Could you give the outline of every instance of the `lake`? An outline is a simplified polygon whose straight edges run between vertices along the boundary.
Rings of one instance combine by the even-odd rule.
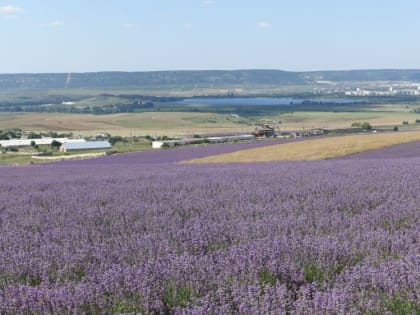
[[[190,105],[229,106],[275,106],[299,104],[311,103],[318,104],[342,104],[359,103],[364,102],[358,99],[338,98],[317,98],[309,99],[285,97],[272,97],[238,98],[232,97],[230,98],[187,98],[180,101],[173,102],[176,104]]]

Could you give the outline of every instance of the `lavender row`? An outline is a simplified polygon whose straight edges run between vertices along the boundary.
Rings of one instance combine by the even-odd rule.
[[[122,164],[151,164],[174,163],[190,159],[198,158],[225,153],[235,152],[235,151],[277,144],[286,143],[296,140],[289,139],[264,140],[266,139],[247,142],[237,143],[228,143],[204,145],[197,146],[183,147],[168,149],[153,150],[108,156],[92,159],[88,159],[80,161],[70,161],[62,162],[68,165],[74,165],[87,164],[92,165],[105,164],[109,165]]]
[[[348,156],[342,158],[344,159],[379,159],[412,158],[420,158],[420,141],[415,141],[413,142],[397,145],[392,146],[381,149],[368,151]]]
[[[315,139],[281,139],[279,140],[262,140],[250,142],[238,143],[212,144],[214,145],[191,147],[183,147],[172,149],[154,150],[109,156],[76,161],[69,161],[61,162],[67,165],[97,165],[102,164],[106,165],[127,164],[160,164],[180,162],[186,160],[193,159],[242,150],[278,144],[287,143],[293,141],[312,141]],[[368,151],[343,157],[340,159],[384,159],[403,158],[420,157],[420,141],[414,142],[389,147],[382,149]]]
[[[1,169],[0,179],[0,314],[103,314],[122,313],[165,314],[355,314],[392,312],[398,310],[414,314],[419,311],[420,284],[419,220],[420,158],[405,159],[355,160],[217,165],[158,165],[145,168],[142,164],[129,163],[122,165],[62,164]]]

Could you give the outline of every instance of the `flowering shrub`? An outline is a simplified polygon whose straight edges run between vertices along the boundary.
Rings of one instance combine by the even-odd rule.
[[[139,162],[139,155],[130,154],[126,156],[112,156],[105,159],[23,167],[0,167],[0,314],[111,314],[130,313],[153,314],[367,314],[415,314],[419,312],[420,282],[419,221],[420,157],[377,159],[340,159],[327,161],[205,165],[149,164]]]

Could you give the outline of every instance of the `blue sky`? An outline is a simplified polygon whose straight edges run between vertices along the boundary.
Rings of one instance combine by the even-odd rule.
[[[0,73],[43,72],[77,72],[119,70],[132,71],[195,69],[243,69],[258,68],[292,70],[291,71],[381,68],[420,68],[420,0],[389,1],[385,0],[240,0],[39,0],[0,0]]]

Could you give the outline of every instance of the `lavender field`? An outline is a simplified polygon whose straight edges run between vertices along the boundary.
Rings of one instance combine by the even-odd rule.
[[[391,149],[328,161],[190,165],[172,163],[192,156],[190,151],[171,150],[115,156],[94,160],[64,162],[55,164],[0,168],[0,314],[419,314],[420,284],[420,157],[417,153],[420,143],[401,146],[397,151]]]

